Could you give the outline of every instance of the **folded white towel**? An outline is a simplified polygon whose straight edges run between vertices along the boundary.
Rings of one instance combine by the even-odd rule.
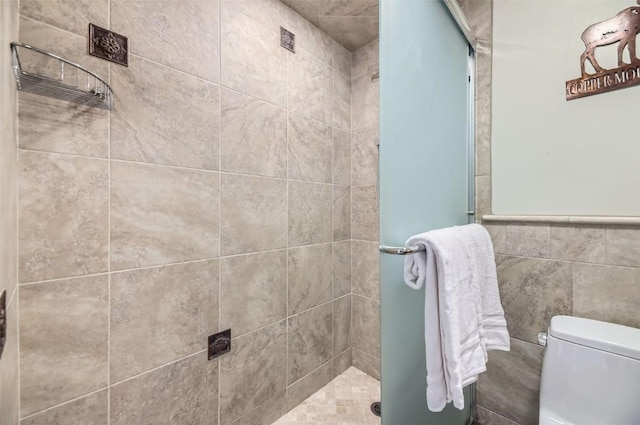
[[[464,409],[463,387],[477,380],[478,374],[486,370],[487,350],[509,350],[509,338],[499,296],[491,241],[487,232],[482,226],[473,224],[437,230],[414,236],[407,241],[407,245],[424,246],[426,250],[406,257],[404,275],[406,284],[415,289],[425,288],[425,343],[427,362],[427,403],[430,410],[441,411],[451,400],[456,408]]]

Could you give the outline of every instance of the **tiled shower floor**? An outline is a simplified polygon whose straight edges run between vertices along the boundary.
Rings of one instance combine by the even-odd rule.
[[[373,402],[380,401],[380,383],[360,370],[351,367],[277,421],[272,425],[295,425],[299,424],[314,425],[380,425],[380,418],[375,416],[371,411],[370,406]]]

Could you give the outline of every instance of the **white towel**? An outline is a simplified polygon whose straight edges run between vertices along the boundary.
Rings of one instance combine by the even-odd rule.
[[[487,350],[509,350],[509,338],[499,296],[491,241],[487,232],[482,226],[473,224],[437,230],[414,236],[407,241],[407,245],[424,246],[426,250],[406,257],[404,275],[407,285],[415,289],[425,288],[425,343],[427,362],[427,403],[430,411],[441,411],[451,400],[456,408],[464,409],[463,387],[477,380],[478,374],[486,371]]]

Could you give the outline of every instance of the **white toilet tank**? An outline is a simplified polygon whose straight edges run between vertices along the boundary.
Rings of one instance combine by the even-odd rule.
[[[540,425],[640,425],[640,329],[617,325],[609,323],[567,316],[554,316],[551,321],[543,363],[540,396]]]

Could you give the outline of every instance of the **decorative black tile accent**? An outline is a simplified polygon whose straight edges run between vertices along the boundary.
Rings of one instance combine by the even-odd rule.
[[[280,45],[286,49],[294,53],[295,53],[295,34],[282,27],[280,27],[280,32],[281,38]]]
[[[89,23],[89,54],[124,66],[128,66],[128,38],[101,27]]]
[[[227,330],[208,336],[208,361],[218,357],[231,351],[231,329],[227,329]]]
[[[4,289],[0,295],[0,359],[6,343],[7,314],[6,305],[6,290]]]

